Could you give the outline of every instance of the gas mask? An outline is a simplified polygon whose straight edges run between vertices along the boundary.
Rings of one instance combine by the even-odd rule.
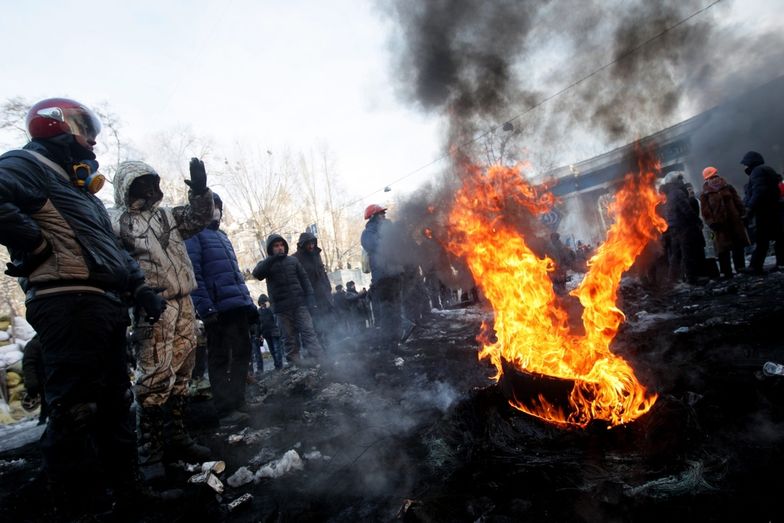
[[[97,161],[90,159],[85,159],[77,162],[72,165],[72,170],[73,174],[71,178],[74,185],[85,190],[91,194],[95,194],[100,191],[106,181],[104,176],[98,172],[99,165]]]

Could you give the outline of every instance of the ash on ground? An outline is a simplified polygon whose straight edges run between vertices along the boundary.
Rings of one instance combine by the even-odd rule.
[[[623,281],[620,305],[627,318],[612,347],[631,362],[643,384],[660,395],[652,411],[632,424],[615,428],[560,429],[510,408],[490,378],[495,370],[477,359],[480,324],[493,318],[480,307],[434,312],[428,322],[416,328],[403,348],[396,354],[371,350],[363,336],[343,340],[320,367],[267,372],[259,383],[248,388],[252,417],[251,426],[217,427],[208,402],[193,402],[189,412],[194,434],[226,462],[226,470],[216,475],[224,485],[220,494],[205,483],[188,483],[194,469],[184,464],[169,467],[170,486],[186,490],[183,501],[128,517],[128,521],[483,521],[556,520],[561,521],[774,520],[780,517],[776,508],[784,435],[784,378],[761,373],[765,361],[784,361],[781,328],[784,317],[784,273],[772,273],[764,278],[738,277],[731,281],[655,292],[630,279]],[[0,513],[5,521],[46,521],[51,517],[35,442],[0,452]]]

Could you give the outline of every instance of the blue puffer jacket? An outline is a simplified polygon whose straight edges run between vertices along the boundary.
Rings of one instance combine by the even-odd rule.
[[[198,316],[203,319],[213,314],[226,312],[234,309],[255,307],[251,298],[238,264],[236,256],[230,241],[225,233],[217,228],[217,222],[213,222],[210,226],[186,241],[187,250],[192,263],[198,286],[191,294]]]

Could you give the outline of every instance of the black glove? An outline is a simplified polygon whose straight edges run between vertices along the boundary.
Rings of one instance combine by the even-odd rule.
[[[715,232],[719,231],[721,228],[720,224],[716,223],[713,223],[709,224],[710,229]]]
[[[199,195],[203,194],[207,188],[207,176],[204,164],[202,161],[195,157],[191,159],[189,167],[191,180],[184,180],[194,194]]]
[[[202,319],[203,325],[204,323],[205,328],[215,325],[218,323],[218,313],[214,313],[209,315]]]
[[[21,404],[24,410],[29,412],[35,410],[41,403],[41,399],[39,394],[34,394],[29,391],[24,392],[21,400]]]
[[[52,255],[53,250],[49,242],[43,239],[39,246],[31,253],[24,255],[20,264],[11,263],[7,263],[6,275],[14,277],[27,277]]]
[[[138,308],[144,309],[145,314],[144,319],[151,324],[157,323],[166,307],[166,302],[161,296],[152,289],[146,285],[139,288],[134,295],[134,301]]]

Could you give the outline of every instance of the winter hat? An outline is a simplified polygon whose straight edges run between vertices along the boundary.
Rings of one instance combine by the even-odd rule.
[[[753,166],[765,164],[763,156],[759,153],[755,151],[748,151],[743,157],[740,163],[748,167]]]
[[[264,303],[268,303],[269,301],[269,299],[267,295],[265,294],[261,294],[258,299],[258,304],[261,305]]]
[[[151,166],[144,162],[140,161],[124,161],[119,164],[114,176],[114,191],[115,205],[119,207],[126,205],[126,197],[131,184],[135,180],[141,176],[149,175],[160,176]]]
[[[709,167],[704,168],[702,172],[702,173],[704,180],[708,180],[710,178],[717,175],[718,171],[715,167],[711,166],[707,166]]]
[[[218,194],[214,192],[213,193],[213,199],[215,207],[216,207],[222,210],[223,208],[223,204],[222,200]]]

